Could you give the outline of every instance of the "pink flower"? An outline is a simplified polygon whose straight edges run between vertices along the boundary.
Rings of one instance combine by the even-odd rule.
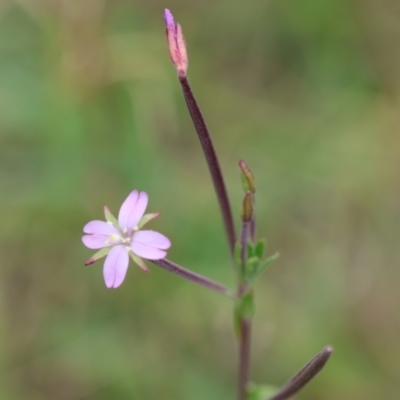
[[[107,255],[104,264],[103,272],[105,283],[108,288],[116,288],[121,285],[124,280],[127,270],[130,256],[135,263],[144,271],[148,272],[148,268],[142,259],[157,260],[164,258],[166,255],[166,251],[171,245],[170,239],[157,232],[149,230],[140,230],[145,224],[159,215],[159,213],[148,214],[144,215],[148,202],[148,196],[146,192],[140,192],[133,190],[129,195],[122,205],[119,212],[118,220],[112,215],[107,206],[104,206],[105,218],[107,222],[96,220],[90,222],[84,226],[83,231],[87,234],[82,237],[83,244],[91,249],[101,249],[90,258],[84,265],[88,265],[92,264],[99,259]]]

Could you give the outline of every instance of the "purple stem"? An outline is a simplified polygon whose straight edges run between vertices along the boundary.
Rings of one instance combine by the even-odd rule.
[[[253,196],[253,217],[250,226],[250,238],[253,242],[253,244],[256,240],[256,211],[255,196]]]
[[[251,191],[247,191],[244,198],[243,202],[242,221],[242,225],[240,238],[241,250],[241,266],[239,283],[238,288],[238,297],[241,298],[245,295],[248,288],[247,266],[248,258],[248,251],[249,241],[251,240],[255,243],[254,233],[255,235],[255,202],[254,195]]]
[[[245,270],[247,261],[248,247],[248,242],[250,237],[251,231],[251,223],[253,222],[249,222],[243,221],[242,224],[241,234],[240,238],[241,250],[241,278],[240,280],[242,283],[245,276]]]
[[[175,274],[200,285],[217,292],[222,293],[230,297],[234,298],[235,296],[232,291],[228,288],[208,278],[187,269],[169,260],[165,259],[161,259],[159,260],[150,260],[151,262],[164,269]]]
[[[239,339],[238,347],[239,355],[238,378],[238,400],[247,400],[247,388],[250,377],[250,361],[251,339],[251,330],[252,320],[241,315],[239,323]],[[248,244],[251,233],[251,224],[254,219],[254,207],[251,211],[253,215],[248,215],[248,211],[246,205],[247,193],[243,204],[242,225],[240,238],[241,248],[241,264],[240,277],[238,287],[238,296],[240,300],[245,295],[247,288],[246,271],[246,267],[248,255]]]
[[[284,385],[274,396],[269,398],[268,400],[287,400],[298,392],[312,379],[321,371],[327,362],[331,355],[333,351],[333,346],[326,346]]]
[[[247,387],[249,382],[250,370],[250,359],[251,337],[251,320],[242,318],[240,322],[239,354],[238,386],[238,400],[247,400]]]
[[[222,214],[231,254],[233,255],[236,241],[236,236],[230,203],[228,197],[220,166],[218,160],[215,149],[213,145],[211,137],[200,109],[189,84],[187,77],[183,76],[182,78],[180,75],[179,79],[187,106],[197,132],[210,171]]]

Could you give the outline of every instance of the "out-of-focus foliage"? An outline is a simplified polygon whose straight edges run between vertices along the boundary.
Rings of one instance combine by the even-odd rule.
[[[149,210],[163,213],[151,226],[169,236],[174,244],[168,258],[228,285],[233,285],[227,247],[210,179],[169,58],[164,37],[163,8],[168,5],[184,28],[189,48],[189,76],[215,141],[239,223],[242,190],[236,161],[245,159],[256,176],[259,230],[267,239],[270,253],[279,250],[281,255],[257,284],[257,310],[254,330],[253,379],[279,386],[328,342],[337,349],[324,371],[297,398],[315,400],[398,398],[399,387],[400,284],[400,10],[397,0],[186,1],[84,0],[0,0],[0,269],[1,283],[0,334],[0,400],[88,400],[125,399],[226,400],[234,398],[236,360],[230,301],[179,279],[153,266],[149,276],[131,265],[126,280],[119,290],[107,290],[102,279],[101,262],[85,269],[82,265],[91,254],[80,242],[81,230],[86,221],[102,218],[103,203],[115,212],[133,187],[150,193]]]

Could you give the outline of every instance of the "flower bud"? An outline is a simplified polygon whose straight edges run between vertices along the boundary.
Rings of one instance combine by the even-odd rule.
[[[247,191],[243,200],[242,217],[242,221],[245,222],[251,222],[253,217],[254,210],[253,203],[253,195],[251,191]]]
[[[248,167],[244,160],[239,160],[239,168],[240,168],[243,187],[245,191],[249,191],[253,193],[255,193],[256,189],[255,184],[255,180],[254,176],[251,171]]]
[[[172,61],[178,73],[179,77],[186,77],[188,64],[188,59],[185,39],[180,25],[175,23],[172,13],[166,8],[164,14],[164,19],[166,26],[166,34],[169,52]]]

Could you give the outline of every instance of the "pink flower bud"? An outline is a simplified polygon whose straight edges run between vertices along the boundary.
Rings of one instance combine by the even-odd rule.
[[[175,23],[172,13],[166,8],[164,14],[164,19],[166,26],[166,34],[170,56],[173,63],[178,73],[179,77],[186,77],[188,64],[188,59],[185,39],[180,25]]]

